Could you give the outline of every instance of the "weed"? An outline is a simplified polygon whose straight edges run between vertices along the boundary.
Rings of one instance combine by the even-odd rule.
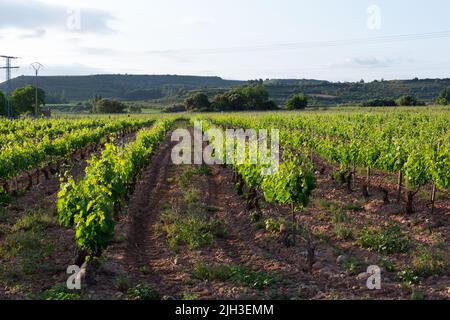
[[[132,288],[128,289],[128,297],[132,300],[161,300],[161,297],[157,290],[155,289],[151,286],[145,283],[141,282],[139,284]]]
[[[14,225],[11,230],[12,232],[23,231],[38,230],[43,230],[50,226],[58,224],[55,217],[47,213],[39,212],[35,213],[31,212],[28,212],[20,218]]]
[[[332,220],[335,224],[344,223],[348,220],[348,218],[346,214],[340,209],[334,209],[332,212]]]
[[[0,223],[2,223],[6,222],[8,217],[8,213],[6,209],[7,208],[5,208],[1,206],[0,207]]]
[[[188,191],[184,192],[184,201],[188,204],[190,204],[195,203],[199,201],[199,191],[198,189],[193,187],[194,188],[189,189]]]
[[[392,225],[392,226],[376,228],[377,229],[368,228],[364,228],[358,238],[358,243],[361,247],[366,248],[370,250],[388,254],[397,253],[403,253],[409,251],[410,247],[410,241],[408,237],[402,231],[399,226]]]
[[[410,300],[426,300],[427,298],[427,297],[425,293],[419,291],[413,290],[410,297]]]
[[[322,199],[316,199],[315,202],[316,206],[323,210],[332,211],[333,211],[340,208],[340,204],[337,202],[332,200]]]
[[[79,300],[80,298],[80,294],[69,291],[67,287],[64,285],[57,285],[50,289],[43,292],[39,295],[34,298],[37,300]]]
[[[0,257],[6,259],[10,259],[18,257],[22,265],[22,271],[27,274],[30,274],[36,271],[41,265],[44,259],[50,255],[53,251],[54,247],[45,243],[43,239],[43,235],[41,232],[31,231],[20,231],[7,234],[0,248]]]
[[[363,261],[358,257],[350,256],[352,257],[348,257],[344,262],[343,265],[348,274],[352,275],[356,274],[360,271],[363,265]]]
[[[264,271],[255,271],[243,265],[210,265],[202,264],[196,266],[192,272],[192,276],[196,279],[214,281],[229,281],[247,287],[257,289],[262,289],[271,285],[276,281],[276,277]]]
[[[180,245],[187,245],[189,249],[196,249],[212,245],[214,242],[215,237],[223,238],[227,236],[227,231],[222,222],[201,212],[194,211],[184,214],[178,212],[172,209],[173,210],[167,210],[161,217],[161,222],[158,228],[166,233],[169,247],[173,250],[177,250]]]
[[[193,170],[193,175],[198,175],[211,176],[212,174],[211,168],[205,165],[201,165],[203,166],[198,167]]]
[[[150,270],[148,266],[143,266],[139,268],[140,273],[141,273],[145,275],[149,274],[150,272]]]
[[[343,223],[339,223],[335,226],[334,230],[336,237],[338,240],[342,240],[346,241],[349,240],[353,240],[354,238],[353,232],[352,228],[351,228],[347,226]]]
[[[379,260],[377,264],[381,267],[385,269],[386,271],[390,272],[394,272],[396,271],[396,267],[395,263],[390,260],[389,258],[385,257],[384,257],[380,259]]]
[[[187,301],[195,301],[200,299],[199,295],[193,293],[185,292],[183,295],[182,300]]]
[[[445,259],[444,255],[439,252],[434,252],[432,249],[425,246],[419,246],[416,251],[413,255],[412,263],[412,267],[416,275],[422,278],[425,278],[434,275],[438,275],[444,272],[448,267],[449,261]]]
[[[121,275],[123,274],[119,275],[114,279],[115,286],[118,291],[122,292],[126,292],[131,286],[131,279],[126,275]]]
[[[419,246],[416,251],[413,255],[411,265],[405,268],[397,274],[398,279],[404,283],[410,286],[414,284],[420,283],[421,280],[428,277],[441,274],[446,271],[449,265],[449,261],[445,259],[444,255],[438,252],[435,252],[430,248],[423,246]]]
[[[360,200],[358,201],[349,203],[344,206],[343,209],[347,211],[360,211],[362,210],[364,205],[364,201]]]
[[[272,234],[276,234],[280,233],[281,227],[284,223],[286,225],[287,223],[285,219],[281,218],[270,218],[265,220],[265,230],[270,233]]]
[[[408,267],[405,268],[397,274],[397,278],[404,284],[408,286],[419,283],[420,281],[420,277],[416,275],[416,274],[412,268]]]

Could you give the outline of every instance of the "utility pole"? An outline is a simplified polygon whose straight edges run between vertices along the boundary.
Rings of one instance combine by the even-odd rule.
[[[8,118],[11,119],[13,115],[12,108],[12,104],[10,95],[11,93],[11,82],[10,84],[11,76],[11,70],[13,69],[17,69],[20,67],[13,67],[11,64],[11,60],[16,59],[18,59],[18,57],[14,57],[10,56],[0,55],[1,58],[5,58],[6,60],[6,66],[4,67],[0,67],[0,69],[5,69],[6,71],[6,79],[7,91],[6,93],[5,112]]]
[[[35,62],[31,64],[31,66],[35,71],[36,78],[35,93],[35,118],[38,118],[38,108],[39,104],[38,93],[38,74],[39,70],[44,66],[42,64],[38,62]]]

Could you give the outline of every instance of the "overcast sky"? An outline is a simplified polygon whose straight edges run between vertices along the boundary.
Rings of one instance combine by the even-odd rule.
[[[30,62],[39,61],[45,66],[42,75],[70,75],[108,73],[216,75],[228,79],[281,78],[310,78],[340,81],[391,79],[450,77],[450,0],[370,0],[192,0],[38,0],[0,0],[0,54],[22,57],[16,63],[22,67],[12,72],[14,76],[31,73]],[[5,79],[2,72],[0,80]]]

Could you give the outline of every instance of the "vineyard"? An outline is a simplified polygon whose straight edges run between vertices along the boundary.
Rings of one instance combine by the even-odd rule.
[[[77,117],[46,120],[0,120],[0,299],[112,299],[117,300],[166,299],[189,300],[208,299],[450,299],[450,110],[439,107],[425,107],[416,109],[352,109],[331,111],[204,114],[173,116],[160,115]],[[246,151],[242,154],[223,152],[223,141],[207,138],[210,128],[223,133],[227,129],[279,130],[279,166],[273,174],[262,174],[270,164],[251,161],[252,139],[245,140]],[[193,145],[210,146],[217,164],[174,164],[172,151],[179,141],[170,138],[175,129],[186,129]],[[80,266],[81,290],[71,290],[66,287],[68,266]],[[369,266],[376,266],[382,273],[382,289],[372,291],[367,285]],[[243,163],[224,161],[242,156]],[[205,135],[198,140],[199,122]]]

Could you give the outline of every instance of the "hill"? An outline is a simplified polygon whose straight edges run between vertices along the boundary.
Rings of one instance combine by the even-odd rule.
[[[82,101],[90,99],[95,95],[100,95],[106,98],[114,98],[126,100],[145,100],[158,99],[183,94],[184,91],[212,88],[227,88],[237,85],[243,84],[246,82],[225,80],[219,77],[182,76],[174,75],[93,75],[91,76],[47,76],[39,77],[39,86],[47,92],[49,103],[56,102],[56,103],[65,102]],[[11,85],[13,89],[27,85],[35,85],[35,78],[28,76],[21,76],[16,78],[12,79]],[[6,89],[5,82],[0,85],[1,92]]]
[[[405,95],[412,95],[422,101],[430,103],[434,101],[441,91],[446,88],[450,88],[450,79],[414,79],[408,80],[374,81],[369,83],[357,82],[332,82],[316,80],[266,80],[264,83],[268,91],[274,100],[278,103],[283,103],[286,97],[299,92],[303,92],[311,97],[310,102],[314,105],[358,104],[371,100],[378,99],[395,99]]]
[[[219,77],[184,76],[172,75],[94,75],[90,76],[47,76],[39,78],[39,86],[47,92],[47,103],[59,103],[90,100],[95,94],[107,98],[115,98],[130,101],[156,100],[160,103],[170,103],[183,100],[190,91],[204,91],[211,97],[234,86],[245,85],[248,81],[225,80]],[[330,106],[340,104],[357,104],[376,99],[395,99],[405,95],[412,95],[424,102],[431,103],[435,100],[441,90],[450,87],[450,79],[426,79],[375,81],[369,83],[359,82],[331,82],[322,80],[300,79],[273,79],[264,81],[260,80],[251,82],[263,83],[273,99],[280,105],[284,104],[286,98],[293,94],[302,92],[310,96],[310,104],[314,106]],[[12,80],[12,87],[15,88],[34,83],[34,77],[22,76]],[[4,82],[0,87],[1,92],[6,88]]]

